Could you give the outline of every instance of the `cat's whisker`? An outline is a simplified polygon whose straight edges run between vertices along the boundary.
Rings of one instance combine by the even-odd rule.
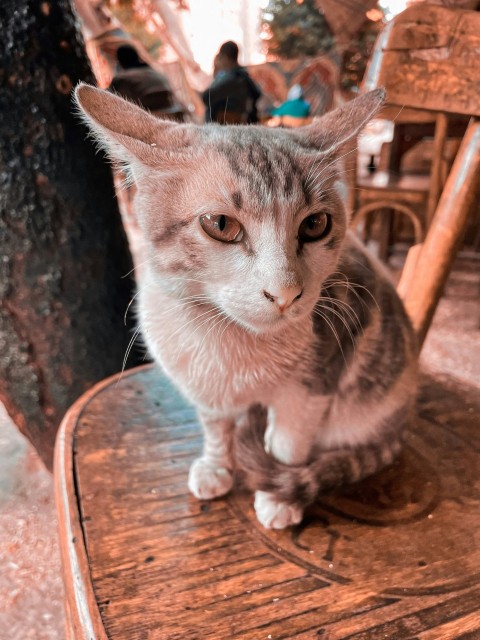
[[[137,291],[129,302],[126,309],[124,316],[124,324],[126,327],[127,321],[127,315],[130,308],[133,303],[138,295],[144,291],[150,286],[147,284],[142,287]]]
[[[141,327],[138,327],[135,331],[131,339],[130,340],[125,353],[120,374],[118,379],[116,383],[118,385],[122,378],[128,358],[130,354],[132,348],[135,341],[140,334],[141,332]]]
[[[198,315],[194,315],[194,316],[190,318],[179,327],[175,331],[169,335],[169,339],[171,340],[177,335],[184,332],[187,328],[204,316],[207,316],[211,314],[214,308],[211,308],[206,311]],[[203,321],[199,326],[193,329],[196,330],[203,325]],[[207,322],[209,319],[207,317]]]
[[[360,295],[355,290],[355,286],[352,282],[338,281],[324,288],[325,292],[326,291],[331,288],[336,287],[344,287],[347,291],[352,293],[363,306],[364,308],[368,309],[369,307],[366,301],[362,299]]]
[[[316,306],[313,311],[313,312],[325,321],[331,330],[336,340],[343,358],[344,362],[346,363],[345,355],[344,354],[338,334],[333,324]]]
[[[169,335],[170,341],[179,333],[184,331],[190,326],[201,318],[205,316],[209,316],[197,326],[193,327],[193,333],[195,333],[205,324],[209,321],[214,319],[224,312],[216,307],[212,307],[210,300],[210,308],[205,312],[199,315],[195,315],[191,318],[190,318],[173,333]],[[211,315],[213,312],[213,316]]]
[[[226,101],[224,112],[224,123],[223,123],[225,126],[226,122],[226,115],[228,103],[229,96],[227,96]]]
[[[208,330],[205,334],[203,339],[200,345],[199,349],[200,351],[202,347],[208,336],[217,326],[221,325],[224,321],[228,321],[229,319],[227,315],[222,311],[220,311],[220,313],[213,319],[217,319],[217,320]],[[219,321],[218,317],[220,317]]]
[[[220,316],[225,315],[223,311],[219,310],[212,316],[210,316],[205,319],[198,325],[193,328],[192,336],[194,336],[204,325],[214,321]],[[183,325],[182,330],[183,330],[201,317],[206,314],[202,314],[195,317],[185,324]],[[180,343],[175,357],[175,362],[178,362],[183,345],[184,344]],[[201,348],[205,339],[206,335],[204,335],[203,339],[201,344],[195,346],[195,351],[199,352]],[[176,334],[170,334],[170,340],[174,335]],[[210,311],[206,313],[212,313]]]
[[[121,277],[122,279],[127,277],[131,274],[137,269],[147,263],[150,262],[150,258],[147,258],[147,259],[139,263],[135,264],[133,268]]]
[[[344,286],[348,289],[352,291],[359,301],[366,306],[368,306],[355,290],[356,288],[364,290],[371,298],[379,311],[380,308],[376,299],[370,290],[366,287],[357,283],[350,281],[348,277],[344,273],[337,271],[331,274],[328,279],[328,284],[324,288],[325,290],[334,286]],[[331,276],[338,275],[337,274],[344,277],[346,280],[330,281]]]
[[[208,92],[208,98],[209,108],[210,122],[212,119],[212,114],[211,97],[211,91],[209,87]]]
[[[207,281],[201,280],[197,278],[193,278],[184,276],[170,276],[170,275],[166,277],[168,281],[173,280],[179,280],[187,282],[196,282],[198,283],[207,285],[208,283]]]
[[[340,321],[345,328],[350,338],[352,345],[355,351],[355,339],[351,330],[348,324],[345,319],[345,317],[341,315],[339,311],[328,306],[322,305],[317,302],[316,308],[320,308],[331,313],[337,317],[338,317]]]
[[[359,300],[362,300],[358,293],[354,289],[360,289],[364,291],[368,295],[369,295],[376,307],[380,312],[380,307],[375,297],[371,291],[365,286],[358,284],[360,283],[355,283],[351,282],[347,277],[345,285],[356,295]],[[365,301],[361,301],[365,304]]]
[[[221,335],[219,335],[219,342],[222,340],[226,330],[229,326],[231,323],[230,318],[226,317],[225,320],[226,320],[225,325],[222,331]]]
[[[170,306],[164,307],[159,312],[159,316],[164,315],[170,312],[175,309],[185,308],[188,306],[199,306],[207,304],[211,306],[211,299],[206,296],[190,296],[187,298],[176,299]]]
[[[156,312],[155,317],[155,321],[157,321],[164,316],[171,315],[172,312],[177,311],[182,312],[183,310],[192,309],[203,306],[207,303],[205,301],[183,301],[179,304],[178,302],[160,310]]]
[[[328,297],[327,299],[322,296],[318,299],[327,303],[328,304],[333,304],[339,306],[341,310],[345,312],[350,320],[358,330],[362,330],[362,325],[358,316],[354,310],[349,304],[344,301],[338,299],[332,298],[327,291]]]

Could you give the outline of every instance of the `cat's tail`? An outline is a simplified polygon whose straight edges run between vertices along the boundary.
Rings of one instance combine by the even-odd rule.
[[[265,450],[265,432],[267,424],[267,413],[265,408],[257,404],[249,409],[248,417],[236,431],[235,454],[237,467],[244,472],[246,486],[253,491],[262,491],[274,494],[278,501],[305,507],[313,502],[320,493],[342,485],[358,481],[391,464],[400,452],[402,447],[401,439],[398,433],[380,442],[373,442],[353,448],[346,448],[331,450],[316,450],[312,452],[311,461],[304,465],[295,466],[282,463]]]

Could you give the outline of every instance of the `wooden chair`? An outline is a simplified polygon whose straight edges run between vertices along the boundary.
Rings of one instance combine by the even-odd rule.
[[[480,404],[478,393],[456,392],[428,378],[422,381],[418,414],[407,434],[405,454],[394,466],[362,483],[325,496],[309,510],[302,525],[280,532],[264,530],[255,520],[251,497],[236,487],[227,498],[200,503],[186,491],[188,467],[201,450],[200,428],[193,411],[154,367],[147,366],[99,383],[72,407],[61,425],[56,446],[55,484],[65,588],[69,640],[251,640],[272,639],[427,640],[480,638],[480,517],[480,437],[478,431]],[[411,106],[446,113],[478,114],[480,109],[477,54],[480,43],[480,14],[423,5],[409,9],[395,20],[385,52],[387,75],[379,73],[378,83],[387,85],[392,104],[416,103]],[[480,125],[475,116],[469,125],[423,244],[409,255],[402,283],[405,301],[420,336],[424,336],[455,252],[480,173]],[[448,95],[442,92],[448,81],[454,86]]]
[[[468,119],[461,115],[415,108],[407,101],[402,105],[393,104],[388,91],[387,102],[380,116],[394,122],[394,134],[392,142],[384,144],[378,166],[375,171],[368,171],[366,167],[359,167],[359,156],[350,169],[353,175],[353,187],[350,205],[354,213],[353,226],[363,225],[367,235],[372,223],[372,214],[380,214],[379,255],[383,260],[387,261],[394,228],[393,213],[408,217],[412,226],[415,243],[421,243],[430,224],[461,138],[465,131]],[[388,48],[392,29],[398,28],[391,22],[378,37],[364,80],[364,87],[371,88],[378,86],[380,69],[388,89],[389,72],[388,68],[389,60],[384,57]],[[408,162],[408,155],[424,153],[427,147],[431,159],[413,165]]]
[[[446,175],[447,120],[444,114],[436,114],[412,109],[399,111],[396,107],[387,107],[381,115],[386,118],[395,118],[394,137],[392,142],[383,145],[379,165],[373,172],[355,167],[355,172],[352,208],[354,215],[353,221],[356,226],[360,223],[370,226],[372,214],[382,214],[379,255],[382,259],[387,260],[394,213],[408,217],[413,228],[415,243],[422,242],[427,228],[435,210]],[[419,166],[403,168],[403,162],[406,154],[431,138],[433,139],[432,160],[427,173]]]
[[[415,116],[422,125],[422,118],[431,119],[435,113],[434,159],[427,192],[423,192],[423,200],[427,205],[428,230],[423,241],[410,249],[399,286],[399,290],[422,343],[424,339],[466,226],[468,215],[477,195],[480,181],[480,67],[477,62],[480,39],[480,13],[420,3],[410,7],[388,25],[382,36],[366,77],[365,90],[384,85],[387,90],[386,116],[408,111],[402,118],[411,121]],[[449,118],[460,119],[467,116],[471,117],[452,167],[444,182],[441,175],[445,168],[443,157]],[[421,221],[412,207],[403,211],[414,220],[417,216],[417,241]],[[398,195],[398,188],[384,205],[393,208],[392,202]],[[359,213],[364,215],[371,205],[366,203]],[[404,190],[412,197],[416,190]]]

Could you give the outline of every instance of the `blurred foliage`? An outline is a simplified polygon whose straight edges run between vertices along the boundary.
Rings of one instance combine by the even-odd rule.
[[[318,56],[331,50],[335,43],[335,39],[324,16],[317,8],[315,0],[269,0],[268,5],[262,11],[261,20],[267,56],[289,59]]]
[[[142,6],[138,7],[139,3],[135,0],[109,0],[108,5],[111,12],[122,24],[126,30],[136,39],[142,43],[152,57],[158,57],[158,52],[162,45],[162,42],[156,32],[152,33],[147,29],[147,23],[145,19],[146,10],[145,3],[140,3]]]
[[[342,66],[340,76],[340,84],[343,91],[354,91],[360,84],[362,80],[377,38],[385,24],[383,19],[375,21],[367,19],[362,27],[357,33],[355,37],[342,52]]]
[[[318,8],[316,0],[270,0],[261,15],[261,23],[266,55],[273,58],[288,59],[319,56],[335,49],[335,38],[324,16]],[[370,12],[376,16],[374,20],[365,17],[365,22],[354,38],[338,52],[342,55],[340,74],[340,85],[342,90],[353,93],[362,81],[368,61],[373,50],[376,39],[385,24],[384,11],[379,7]]]

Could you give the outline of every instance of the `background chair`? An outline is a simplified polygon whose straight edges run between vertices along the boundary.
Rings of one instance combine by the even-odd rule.
[[[391,22],[380,36],[365,79],[364,90],[383,85],[387,90],[387,104],[383,116],[392,119],[402,111],[399,121],[404,141],[410,126],[434,125],[432,161],[428,180],[421,178],[413,189],[412,180],[398,173],[400,153],[395,154],[395,163],[390,161],[384,187],[375,186],[372,179],[361,184],[358,198],[359,206],[354,222],[374,208],[388,208],[406,213],[415,225],[417,244],[410,249],[398,288],[422,343],[429,326],[477,197],[480,179],[480,71],[477,52],[480,46],[480,13],[421,3],[410,7]],[[444,153],[451,119],[458,131],[466,128],[453,164],[449,172]],[[398,135],[394,145],[402,145],[402,137]],[[425,213],[423,219],[418,208],[423,205]],[[418,243],[420,234],[426,233],[422,243]]]
[[[355,226],[363,225],[363,240],[368,241],[375,216],[379,246],[378,251],[380,258],[386,261],[393,243],[401,236],[405,236],[405,217],[410,221],[415,243],[421,243],[431,221],[443,187],[468,122],[468,117],[460,115],[414,108],[408,104],[394,105],[387,94],[388,103],[381,115],[393,124],[393,139],[383,144],[373,163],[373,153],[369,164],[362,155],[362,144],[356,159],[351,168],[353,176],[353,188],[351,202]],[[377,40],[364,81],[364,87],[377,86],[377,76],[381,68],[387,79],[388,72],[384,71],[384,58],[393,25],[391,24],[382,32]]]

